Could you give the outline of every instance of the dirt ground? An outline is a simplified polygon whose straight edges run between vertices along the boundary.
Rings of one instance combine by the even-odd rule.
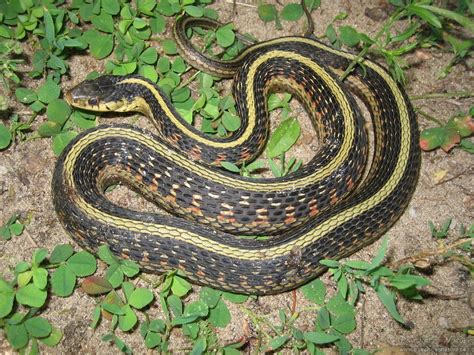
[[[429,294],[421,303],[400,299],[398,303],[400,312],[406,320],[412,322],[412,329],[405,329],[390,317],[374,293],[369,290],[357,307],[357,330],[348,337],[354,346],[374,350],[384,348],[387,352],[434,353],[468,353],[474,349],[474,338],[453,330],[474,324],[474,286],[467,269],[456,262],[436,266],[428,277],[432,282]],[[0,275],[11,277],[10,267],[23,260],[29,260],[34,250],[40,247],[52,250],[55,245],[71,242],[59,224],[51,202],[51,178],[56,159],[52,152],[48,138],[13,145],[0,153],[0,226],[15,212],[24,217],[31,215],[31,220],[22,236],[0,242]],[[430,234],[427,222],[432,221],[438,225],[451,217],[454,232],[461,226],[473,223],[474,210],[473,157],[462,150],[455,150],[450,155],[440,151],[423,154],[423,162],[417,189],[404,215],[389,232],[389,261],[395,261],[438,246],[437,242]],[[52,297],[44,316],[64,332],[64,338],[57,348],[41,348],[46,353],[115,353],[119,350],[99,339],[108,331],[109,323],[105,322],[95,331],[88,327],[96,301],[79,290],[73,296],[65,299]],[[407,89],[409,95],[473,90],[473,73],[466,62],[456,66],[447,78],[439,81],[436,76],[452,55],[436,49],[422,49],[412,54],[406,59],[410,64]],[[349,24],[361,31],[373,34],[378,30],[390,10],[384,1],[354,1],[335,0],[322,2],[321,8],[313,12],[316,34],[320,36],[337,13],[344,11],[350,15],[339,24]],[[292,23],[284,22],[284,31],[276,31],[273,23],[265,24],[258,19],[256,8],[239,5],[235,14],[231,4],[222,1],[215,5],[223,22],[233,21],[238,29],[251,33],[260,40],[303,32],[304,22]],[[460,111],[467,111],[473,100],[440,99],[425,101],[415,101],[415,106],[443,120]],[[277,309],[290,309],[292,302],[292,292],[279,295],[264,297],[246,302],[246,307],[262,316],[277,320]],[[238,306],[228,303],[233,320],[226,328],[216,330],[222,343],[230,343],[240,338],[245,327],[250,321]],[[83,80],[87,72],[101,69],[102,65],[84,56],[74,58],[71,63],[71,77],[64,82],[65,88]],[[121,337],[137,354],[147,352],[139,333],[135,333]],[[184,337],[178,333],[173,334],[170,346],[177,353],[184,352],[189,345]],[[377,242],[354,255],[352,259],[370,260],[381,245]],[[124,203],[144,208],[147,204],[132,194],[117,197]],[[300,330],[311,330],[315,318],[314,314],[306,314],[299,321]],[[296,151],[304,155],[304,147],[312,140],[305,131]],[[296,291],[297,309],[302,309],[307,304],[301,292]],[[12,352],[5,339],[0,338],[0,352]],[[419,123],[422,129],[434,125],[419,116]],[[325,274],[322,279],[331,290],[334,285]],[[256,350],[250,346],[246,351],[252,354]],[[446,243],[458,236],[456,231]],[[41,123],[46,118],[38,117],[37,124]],[[444,173],[445,177],[438,181],[437,176]]]

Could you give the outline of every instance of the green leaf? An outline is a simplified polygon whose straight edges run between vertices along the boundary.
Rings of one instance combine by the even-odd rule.
[[[24,225],[22,223],[16,222],[9,226],[10,231],[13,235],[17,236],[21,235],[24,229]]]
[[[190,353],[190,355],[199,355],[203,354],[207,347],[207,342],[205,338],[200,338],[195,342],[193,347]]]
[[[145,341],[145,346],[150,349],[154,348],[160,344],[162,340],[160,335],[154,332],[149,332],[146,334]]]
[[[163,40],[161,44],[164,52],[168,55],[175,55],[178,53],[176,43],[172,40]]]
[[[60,265],[53,273],[51,276],[51,284],[53,293],[58,296],[63,297],[67,297],[73,293],[76,282],[76,276],[64,265]]]
[[[0,277],[0,319],[3,318],[8,315],[12,311],[14,299],[14,294],[15,296],[14,290],[5,280]]]
[[[331,314],[331,324],[334,329],[343,334],[347,334],[353,331],[356,327],[355,314],[354,308],[348,303],[345,300],[340,293],[338,293],[329,300],[326,306]]]
[[[181,300],[178,296],[171,294],[173,295],[168,296],[166,300],[172,311],[174,316],[177,317],[181,317],[183,312],[183,305]]]
[[[4,124],[0,122],[0,149],[4,149],[9,146],[11,142],[12,136],[9,130]]]
[[[126,260],[126,259],[120,261],[121,270],[122,270],[124,274],[128,277],[133,277],[137,275],[140,271],[140,269],[139,265],[135,262],[131,260]]]
[[[275,21],[277,17],[278,12],[275,6],[271,4],[261,4],[263,5],[259,5],[257,9],[259,17],[262,21],[267,22]]]
[[[97,30],[93,29],[89,29],[83,35],[84,39],[89,45],[91,53],[96,59],[102,59],[108,56],[112,52],[114,45],[114,37],[111,35],[106,35],[100,34]]]
[[[287,335],[281,335],[283,336],[278,336],[273,338],[269,343],[268,345],[271,350],[276,350],[283,346],[289,339],[289,336]]]
[[[98,248],[98,253],[97,253],[100,259],[109,265],[117,264],[119,261],[119,260],[110,250],[108,246],[104,245],[103,245]]]
[[[302,6],[299,4],[294,3],[290,3],[283,8],[281,12],[281,17],[283,20],[292,21],[296,21],[300,19],[304,13],[303,10]]]
[[[49,137],[54,136],[61,132],[62,126],[63,125],[55,122],[48,121],[39,126],[38,131],[37,129],[38,133],[41,137]]]
[[[202,287],[200,293],[200,300],[206,304],[209,308],[215,308],[218,303],[220,299],[222,292],[222,291],[211,289],[213,288],[206,287]]]
[[[319,279],[316,279],[305,285],[300,288],[306,298],[310,301],[316,303],[323,306],[324,302],[326,293],[326,288],[323,282]]]
[[[73,247],[69,244],[60,244],[62,245],[57,245],[53,250],[49,259],[50,264],[57,264],[66,261],[74,252]]]
[[[231,302],[236,304],[240,304],[245,302],[248,300],[249,296],[248,295],[229,293],[231,292],[222,292],[222,294],[223,298]]]
[[[95,257],[91,254],[85,251],[80,251],[68,259],[66,264],[69,270],[74,274],[79,277],[83,277],[88,276],[94,273],[97,268],[96,261]]]
[[[15,95],[19,102],[26,104],[29,104],[37,100],[37,96],[35,92],[33,90],[21,87],[15,90]]]
[[[233,132],[239,129],[241,125],[241,122],[240,117],[231,113],[227,111],[225,111],[222,116],[222,123],[227,131],[232,132]]]
[[[117,15],[120,11],[120,3],[115,0],[102,0],[101,4],[104,11],[111,15]]]
[[[353,28],[354,27],[348,26],[342,26],[339,28],[340,32],[340,38],[342,42],[346,45],[350,47],[352,47],[356,45],[360,42],[360,37],[358,31]]]
[[[48,272],[46,269],[42,268],[34,267],[32,271],[33,280],[36,287],[40,289],[45,289],[47,285]]]
[[[158,56],[156,49],[152,47],[149,47],[142,52],[139,57],[140,60],[147,64],[153,64],[157,62]]]
[[[130,305],[134,307],[134,308],[141,309],[148,305],[153,301],[154,297],[153,293],[148,289],[144,288],[136,288],[132,293],[129,300],[128,300]]]
[[[124,308],[125,314],[120,316],[119,317],[119,329],[125,332],[130,330],[137,324],[138,320],[137,316],[129,305],[125,305]]]
[[[238,173],[240,173],[240,168],[233,163],[223,161],[225,162],[221,162],[221,166],[227,170],[231,172]]]
[[[51,324],[45,319],[40,317],[33,317],[29,319],[27,319],[24,323],[28,332],[31,337],[41,338],[49,336],[51,334],[52,328]]]
[[[204,8],[192,5],[191,5],[184,7],[184,11],[188,14],[193,17],[202,17],[204,14]]]
[[[46,114],[49,121],[55,122],[62,125],[66,122],[68,118],[71,113],[71,108],[65,100],[59,99],[53,99],[47,107]]]
[[[414,287],[419,287],[426,286],[430,284],[430,281],[420,276],[413,275],[409,275],[405,274],[406,275],[397,275],[394,277],[390,279],[390,284],[394,287],[400,290],[409,289],[407,288]]]
[[[99,30],[103,32],[109,33],[113,33],[114,31],[114,21],[111,15],[106,13],[102,13],[99,15],[95,15],[91,17],[91,21],[94,26]]]
[[[5,327],[6,336],[8,341],[13,348],[17,350],[23,348],[27,345],[29,339],[27,331],[25,326],[22,322],[21,324],[13,325],[7,323]]]
[[[52,149],[56,156],[58,156],[69,143],[70,141],[76,137],[77,133],[73,131],[67,131],[56,135],[53,139],[52,144]]]
[[[61,340],[63,335],[60,329],[53,327],[49,335],[50,336],[44,338],[40,338],[39,340],[46,345],[50,347],[53,347],[57,345]]]
[[[326,266],[330,268],[338,268],[340,264],[337,260],[325,259],[324,259],[320,261],[320,264]]]
[[[319,345],[332,343],[338,340],[339,338],[338,336],[324,333],[325,332],[305,332],[304,334],[304,338],[308,341],[315,344]]]
[[[172,293],[179,297],[183,297],[185,295],[190,291],[192,287],[189,282],[184,279],[180,277],[175,275],[173,278],[173,282],[171,287]]]
[[[280,155],[290,149],[292,145],[296,142],[300,134],[301,129],[298,121],[292,118],[289,118],[281,123],[276,129],[270,138],[267,146],[267,150],[269,158],[272,158]]]
[[[113,264],[108,267],[105,274],[107,279],[111,284],[114,288],[117,287],[123,282],[124,278],[124,274],[123,272],[120,264]]]
[[[49,79],[38,89],[38,98],[41,102],[45,103],[49,103],[58,98],[59,98],[60,92],[60,88],[58,84],[57,84],[53,81]]]
[[[375,290],[378,296],[382,303],[388,311],[391,316],[397,321],[405,325],[405,321],[401,315],[400,315],[396,306],[394,294],[386,287],[382,284],[378,284]]]
[[[217,42],[220,46],[224,48],[228,47],[234,43],[235,39],[235,34],[233,30],[233,24],[230,23],[220,27],[216,30],[216,38]]]
[[[38,289],[35,285],[31,283],[23,287],[19,288],[16,294],[16,300],[21,304],[26,305],[31,307],[40,308],[45,303],[47,295],[46,291]]]
[[[231,316],[229,311],[225,303],[222,299],[220,299],[217,304],[215,308],[211,308],[210,310],[209,317],[209,321],[213,326],[222,328],[226,327],[229,323],[231,319]]]

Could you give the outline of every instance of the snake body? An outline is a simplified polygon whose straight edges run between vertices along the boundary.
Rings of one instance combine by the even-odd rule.
[[[231,137],[220,139],[206,136],[186,123],[155,84],[138,76],[105,76],[80,84],[67,94],[68,101],[75,106],[100,111],[140,111],[150,118],[158,129],[158,136],[128,125],[102,126],[80,133],[64,150],[57,162],[52,183],[55,209],[64,228],[82,247],[94,251],[104,243],[117,255],[138,261],[146,271],[158,273],[180,268],[193,282],[238,293],[271,294],[291,289],[317,276],[325,269],[318,262],[325,258],[339,258],[349,255],[375,240],[395,222],[403,212],[415,188],[420,164],[417,123],[411,106],[404,92],[383,68],[365,59],[363,69],[357,67],[344,85],[335,76],[348,66],[355,56],[306,37],[286,37],[256,44],[247,48],[236,60],[221,64],[196,58],[225,77],[236,71],[233,91],[242,125]],[[251,179],[228,173],[217,167],[224,161],[242,163],[254,159],[265,145],[269,129],[265,103],[267,94],[276,87],[290,90],[303,103],[312,119],[322,146],[311,161],[298,171],[284,178],[266,179]],[[179,217],[135,211],[118,206],[107,199],[103,191],[114,183],[124,183]],[[365,167],[368,151],[364,121],[352,96],[347,94],[347,86],[362,99],[371,113],[375,142],[370,167]],[[183,20],[176,25],[177,41],[183,51],[190,52],[184,45],[187,39],[180,35],[188,24]],[[267,240],[240,238],[235,235],[272,235]]]

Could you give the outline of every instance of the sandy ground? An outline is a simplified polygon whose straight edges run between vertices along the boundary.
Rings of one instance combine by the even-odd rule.
[[[354,346],[374,350],[383,348],[387,351],[422,353],[448,352],[453,353],[467,353],[474,348],[474,339],[452,329],[473,325],[474,287],[467,269],[458,263],[451,262],[436,266],[428,277],[432,282],[431,295],[421,302],[414,302],[401,299],[398,303],[401,314],[414,325],[412,329],[405,329],[390,317],[373,292],[369,290],[357,307],[358,329],[349,337]],[[21,236],[0,244],[0,273],[10,277],[10,268],[20,261],[29,259],[35,249],[40,247],[52,250],[55,245],[71,242],[60,226],[52,207],[50,182],[56,159],[53,155],[48,138],[14,145],[0,153],[0,224],[4,224],[14,211],[32,219]],[[438,246],[437,241],[432,238],[427,225],[428,220],[440,225],[448,218],[453,218],[452,227],[456,231],[461,224],[468,225],[473,222],[474,204],[472,167],[473,157],[460,150],[454,150],[450,155],[439,151],[423,154],[423,164],[417,189],[406,212],[389,232],[389,261],[395,261]],[[44,350],[49,353],[111,353],[119,350],[99,340],[108,330],[109,323],[105,322],[95,331],[88,327],[95,301],[79,290],[71,297],[63,299],[52,297],[43,315],[64,332],[64,338],[58,347]],[[457,65],[447,79],[437,80],[437,74],[452,55],[439,50],[426,49],[417,51],[406,59],[413,65],[408,72],[409,82],[406,88],[410,96],[434,92],[472,90],[473,75],[466,64]],[[359,30],[372,34],[379,29],[388,11],[383,1],[341,1],[323,1],[322,7],[313,13],[317,35],[322,35],[326,27],[338,12],[345,11],[349,13],[348,18],[339,24],[350,24]],[[250,32],[261,40],[289,34],[301,33],[305,23],[284,23],[284,31],[276,31],[273,24],[264,24],[258,19],[256,9],[238,5],[236,15],[232,11],[232,5],[219,1],[215,7],[219,12],[221,21],[233,21],[238,29]],[[262,316],[277,320],[277,309],[289,310],[292,303],[292,292],[276,296],[264,297],[246,302],[245,306]],[[458,111],[467,111],[473,100],[442,100],[416,101],[415,106],[445,120]],[[233,321],[224,329],[215,330],[224,345],[239,339],[249,319],[238,306],[228,303]],[[100,69],[101,65],[84,56],[74,58],[71,63],[71,77],[63,85],[69,87],[82,80],[87,72]],[[136,333],[121,336],[136,353],[146,352],[140,335]],[[119,191],[117,197],[122,203],[144,208],[149,205],[132,194],[123,194]],[[380,246],[379,241],[354,255],[353,259],[370,260]],[[176,332],[172,337],[171,348],[183,351],[190,345],[180,333]],[[308,312],[297,322],[301,330],[311,330],[315,316]],[[312,141],[303,125],[303,138],[295,150],[304,155],[304,146]],[[297,310],[307,305],[301,292],[296,291]],[[0,338],[0,352],[11,352],[5,339]],[[419,117],[420,128],[432,126],[431,122]],[[334,290],[334,285],[325,274],[322,278],[330,290]],[[447,175],[439,182],[435,177],[444,171]],[[43,123],[44,117],[38,117],[37,124]],[[458,235],[454,231],[447,243]],[[256,352],[251,344],[247,352]],[[196,297],[196,291],[188,299]]]

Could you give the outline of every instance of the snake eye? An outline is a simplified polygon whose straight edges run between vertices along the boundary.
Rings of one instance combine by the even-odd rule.
[[[92,106],[98,105],[98,99],[96,98],[91,98],[88,100],[88,104]]]

